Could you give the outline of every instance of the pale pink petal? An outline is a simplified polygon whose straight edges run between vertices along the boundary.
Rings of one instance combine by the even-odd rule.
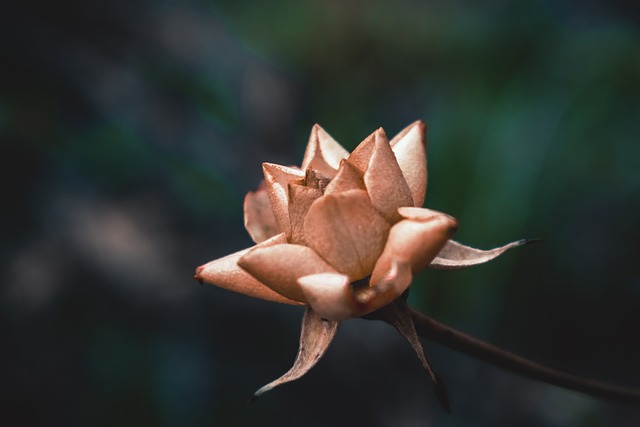
[[[378,274],[376,278],[372,277],[370,281],[370,286],[359,287],[355,288],[354,295],[354,300],[356,304],[358,316],[363,316],[389,304],[395,300],[408,288],[412,281],[413,277],[411,267],[408,262],[394,259],[390,262],[390,266],[389,270]]]
[[[244,221],[245,227],[255,243],[260,243],[265,240],[278,234],[277,225],[271,209],[268,195],[263,181],[258,189],[254,192],[247,193],[244,202]]]
[[[398,134],[390,143],[400,168],[411,191],[414,206],[421,207],[424,201],[427,185],[426,139],[426,126],[424,122],[420,121],[416,121]]]
[[[273,215],[279,232],[284,232],[290,235],[290,227],[288,211],[288,186],[290,182],[302,184],[305,177],[305,173],[297,168],[293,168],[270,163],[263,163],[263,169],[266,187]]]
[[[300,304],[300,302],[292,300],[274,291],[263,284],[244,270],[238,266],[237,261],[253,248],[249,248],[210,262],[196,269],[195,279],[201,282],[211,284],[224,289],[244,294],[248,296],[281,303],[292,304]],[[286,238],[284,234],[280,234],[262,243],[262,245],[271,245],[285,242]]]
[[[457,221],[448,215],[432,210],[411,207],[397,209],[404,219],[403,219],[391,227],[386,245],[376,264],[372,274],[371,283],[378,283],[390,269],[393,261],[406,262],[411,266],[411,270],[415,272],[427,266],[438,254],[457,229]]]
[[[322,196],[322,192],[320,189],[294,184],[289,184],[289,216],[291,227],[291,232],[289,240],[290,243],[300,244],[304,245],[305,243],[303,227],[306,214],[312,203],[318,198]]]
[[[374,149],[375,143],[376,135],[380,134],[385,135],[383,128],[379,128],[363,140],[353,151],[349,156],[348,160],[351,164],[357,168],[364,174],[364,173],[368,167],[370,159]]]
[[[349,190],[341,193],[325,195],[315,201],[309,210],[304,223],[304,231],[307,244],[311,247],[340,273],[348,275],[352,282],[370,275],[374,265],[384,246],[389,228],[389,224],[385,221],[373,207],[365,190]]]
[[[509,249],[532,242],[526,239],[513,242],[498,248],[486,250],[475,249],[451,240],[449,240],[428,267],[436,269],[458,269],[484,263],[489,261],[497,257]]]
[[[296,301],[307,302],[297,281],[298,277],[320,273],[335,273],[335,269],[331,266],[310,248],[305,246],[287,243],[268,247],[256,246],[238,260],[238,265],[274,291]]]
[[[335,321],[341,321],[353,317],[357,315],[355,309],[353,299],[353,288],[347,276],[339,274],[324,273],[305,276],[298,279],[299,284],[305,297],[305,301],[311,306],[313,310],[323,318]]]
[[[366,189],[362,175],[359,170],[352,165],[348,160],[345,159],[341,161],[340,166],[336,175],[327,186],[325,190],[325,194],[332,194],[354,189],[366,190]]]
[[[326,132],[323,128],[316,124],[313,128],[311,134],[304,156],[301,168],[305,170],[310,167],[321,172],[332,178],[339,166],[340,160],[347,157],[349,153]]]
[[[411,191],[396,160],[395,156],[384,132],[376,132],[374,140],[374,148],[370,158],[368,167],[364,175],[364,181],[373,206],[388,222],[393,224],[401,218],[396,209],[403,206],[413,206],[413,200]]]

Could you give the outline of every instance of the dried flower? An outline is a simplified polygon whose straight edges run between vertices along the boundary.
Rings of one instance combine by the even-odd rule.
[[[196,279],[251,296],[281,303],[308,305],[301,340],[301,349],[293,369],[282,378],[260,390],[257,395],[276,385],[295,379],[305,373],[325,351],[335,333],[338,321],[363,316],[394,303],[408,288],[415,272],[424,268],[456,269],[489,261],[522,241],[487,251],[474,249],[451,240],[458,226],[457,221],[447,214],[423,208],[427,181],[425,123],[418,121],[410,125],[389,141],[383,129],[376,130],[349,153],[318,125],[314,127],[300,168],[263,163],[265,182],[257,191],[246,195],[244,207],[245,225],[256,246],[208,263],[196,269]],[[393,324],[411,341],[413,326],[400,325],[407,315],[405,309],[396,307]],[[436,385],[437,380],[425,359],[424,364]]]

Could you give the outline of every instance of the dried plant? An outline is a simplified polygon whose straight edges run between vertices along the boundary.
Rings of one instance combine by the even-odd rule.
[[[313,127],[301,167],[290,167],[267,163],[263,164],[264,182],[257,191],[247,194],[244,205],[245,227],[257,245],[198,267],[195,276],[197,280],[250,296],[281,303],[307,306],[303,320],[299,352],[292,368],[283,376],[258,390],[254,398],[281,384],[300,378],[321,358],[335,335],[339,322],[350,318],[366,316],[383,319],[392,324],[411,344],[432,381],[437,396],[444,408],[449,410],[448,398],[440,380],[431,367],[420,344],[414,323],[417,316],[423,336],[437,330],[437,323],[429,322],[410,310],[402,296],[406,293],[416,272],[424,268],[458,269],[490,261],[509,249],[529,241],[520,240],[492,250],[473,249],[451,239],[459,225],[454,218],[441,212],[423,208],[427,184],[425,123],[417,120],[389,141],[383,129],[376,130],[349,153],[318,125]],[[469,344],[474,339],[467,337],[463,341]]]

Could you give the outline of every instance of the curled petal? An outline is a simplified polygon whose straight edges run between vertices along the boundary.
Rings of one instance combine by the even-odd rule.
[[[291,233],[289,241],[290,243],[301,244],[305,244],[303,228],[304,219],[308,210],[313,202],[318,198],[322,196],[322,192],[320,189],[294,184],[289,184],[289,217],[291,228],[290,227]]]
[[[307,307],[303,319],[298,353],[293,366],[288,372],[276,380],[264,386],[254,393],[250,401],[255,400],[263,394],[278,386],[298,379],[308,372],[323,356],[335,335],[338,326],[338,322],[324,319],[310,307]]]
[[[313,128],[311,134],[305,153],[302,164],[302,169],[304,170],[310,167],[321,172],[330,177],[334,176],[339,166],[340,160],[347,157],[349,153],[326,132],[323,128],[316,124]]]
[[[348,157],[348,161],[354,166],[364,173],[368,167],[371,156],[374,150],[376,135],[381,134],[385,134],[383,129],[379,128],[363,140],[352,152]]]
[[[307,302],[313,309],[317,313],[324,318],[336,321],[341,321],[356,316],[356,312],[353,300],[353,288],[346,275],[325,273],[305,276],[297,279]]]
[[[354,300],[356,303],[358,316],[362,316],[379,309],[389,304],[398,298],[408,288],[412,281],[413,277],[410,264],[404,261],[396,260],[392,260],[389,270],[378,276],[375,282],[373,276],[370,282],[370,286],[361,287],[357,287],[354,292]]]
[[[449,240],[438,254],[429,265],[430,268],[439,269],[458,269],[484,263],[489,261],[497,257],[509,249],[532,242],[532,240],[523,239],[491,250],[482,250],[469,247],[452,240]]]
[[[335,269],[331,266],[310,248],[302,245],[284,243],[267,247],[256,246],[241,257],[238,261],[238,265],[274,291],[290,299],[302,302],[306,302],[304,295],[297,281],[298,277],[320,273],[335,273]]]
[[[195,279],[201,282],[212,284],[221,288],[240,293],[253,297],[275,302],[290,304],[300,304],[300,302],[292,300],[274,291],[262,283],[238,266],[237,261],[252,249],[249,248],[210,262],[196,269]],[[280,234],[262,243],[265,246],[277,244],[285,242],[286,238],[284,234]]]
[[[364,175],[364,181],[373,206],[389,222],[393,224],[400,219],[400,215],[397,211],[398,208],[404,206],[413,206],[414,203],[410,188],[409,188],[390,145],[384,132],[376,132],[374,140],[374,148],[370,158],[368,167]]]
[[[341,161],[340,166],[336,175],[326,187],[325,194],[332,194],[354,189],[365,190],[366,188],[360,171],[351,164],[348,160],[345,159]]]
[[[260,243],[278,234],[276,222],[271,209],[268,195],[263,182],[257,191],[247,193],[244,202],[244,224],[246,229],[255,243]]]
[[[371,277],[371,283],[377,283],[389,271],[393,260],[405,262],[411,266],[411,270],[415,272],[427,266],[438,254],[445,244],[456,231],[458,225],[456,220],[448,215],[432,210],[412,207],[408,208],[404,207],[397,210],[404,219],[392,226],[385,247],[376,264]]]
[[[426,140],[426,124],[421,121],[417,121],[407,127],[392,139],[390,143],[400,168],[411,191],[413,202],[413,206],[421,207],[424,202],[427,184]]]
[[[288,210],[288,186],[290,182],[302,184],[305,177],[305,173],[298,169],[270,163],[263,163],[263,169],[266,187],[273,215],[279,231],[290,234],[290,228]]]
[[[351,281],[356,281],[369,275],[384,246],[388,231],[389,225],[372,206],[368,194],[363,190],[350,190],[335,194],[326,194],[315,201],[308,211],[304,223],[304,231],[306,243],[339,272],[348,275]]]

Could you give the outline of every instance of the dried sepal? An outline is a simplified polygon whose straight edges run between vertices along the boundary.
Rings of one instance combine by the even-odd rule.
[[[336,333],[339,322],[324,319],[310,307],[307,307],[303,318],[300,339],[299,348],[297,356],[291,369],[281,377],[257,390],[252,396],[251,401],[255,400],[263,394],[278,386],[298,379],[307,373],[320,359],[325,353],[332,340]]]
[[[536,241],[538,239],[524,239],[490,250],[482,250],[469,247],[455,241],[449,240],[438,254],[428,266],[429,268],[438,269],[459,269],[487,262],[497,257],[506,251],[512,248]]]
[[[305,171],[304,185],[321,191],[321,193],[324,193],[327,186],[331,181],[332,179],[318,171],[308,167]]]
[[[380,315],[389,323],[407,340],[414,350],[422,365],[427,374],[431,379],[436,396],[441,405],[447,412],[451,412],[449,399],[445,388],[442,382],[433,369],[427,358],[416,331],[409,308],[404,298],[400,297],[393,302],[380,309]]]

